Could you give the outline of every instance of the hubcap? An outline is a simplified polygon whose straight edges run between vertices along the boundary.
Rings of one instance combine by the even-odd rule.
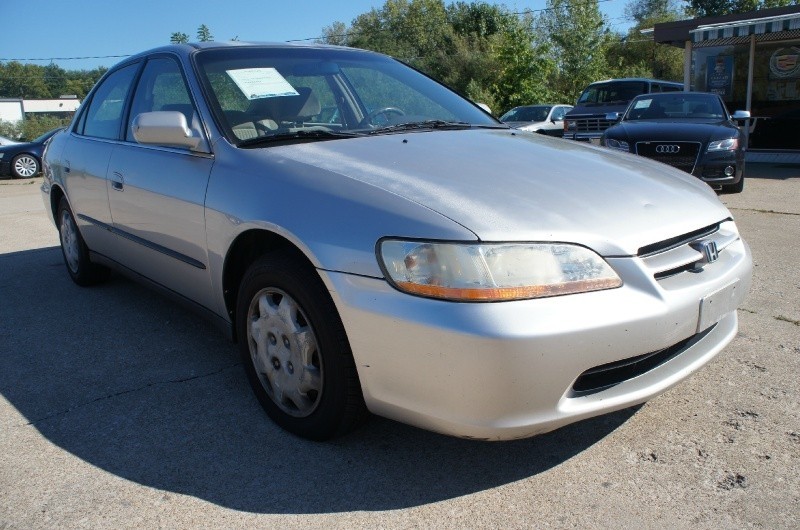
[[[14,165],[15,172],[22,177],[27,178],[34,176],[36,173],[38,164],[35,159],[29,156],[21,156],[15,160]]]
[[[321,359],[315,335],[301,307],[287,293],[275,288],[267,288],[258,292],[251,302],[248,313],[248,334],[249,348],[253,365],[263,388],[272,401],[284,412],[295,417],[305,417],[313,413],[319,404],[323,384]]]
[[[60,225],[60,235],[61,243],[67,265],[73,273],[78,273],[79,255],[79,246],[77,234],[77,230],[71,216],[65,209],[62,213]]]

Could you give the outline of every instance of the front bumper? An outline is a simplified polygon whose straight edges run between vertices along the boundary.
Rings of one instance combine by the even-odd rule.
[[[415,297],[396,291],[383,280],[320,270],[338,308],[351,344],[367,406],[374,413],[434,431],[467,438],[497,440],[521,438],[553,430],[568,423],[638,404],[670,388],[712,359],[737,333],[736,309],[750,286],[752,264],[749,249],[743,241],[737,239],[716,262],[706,265],[702,272],[686,272],[657,281],[640,257],[607,259],[624,281],[623,287],[613,290],[533,300],[497,303],[454,303]],[[587,370],[674,346],[688,339],[679,353],[654,367],[606,387],[578,393],[572,386]],[[727,308],[718,315],[701,315],[701,300],[716,292],[725,292]]]
[[[737,184],[744,176],[745,159],[744,152],[722,151],[706,153],[701,156],[692,174],[712,186]],[[724,172],[726,167],[732,167],[734,170],[732,176],[727,176]]]

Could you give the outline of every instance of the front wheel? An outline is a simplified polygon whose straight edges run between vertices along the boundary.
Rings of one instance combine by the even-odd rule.
[[[40,170],[40,165],[38,160],[34,156],[27,154],[21,154],[14,158],[11,163],[11,168],[14,178],[30,178],[36,176]]]
[[[743,192],[745,179],[743,175],[739,182],[735,184],[727,186],[723,186],[723,193],[739,193]]]
[[[273,421],[286,430],[304,438],[321,441],[344,434],[358,426],[367,415],[353,358],[342,322],[328,293],[314,269],[292,251],[276,251],[261,258],[251,265],[241,283],[237,301],[236,324],[241,356],[252,388],[262,406]]]

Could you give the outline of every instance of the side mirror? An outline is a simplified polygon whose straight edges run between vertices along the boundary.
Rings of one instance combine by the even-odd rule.
[[[487,104],[480,102],[479,102],[475,104],[486,112],[490,114],[492,113],[490,108]]]
[[[736,120],[740,120],[749,119],[751,116],[750,111],[738,110],[733,113],[732,118],[732,119]]]
[[[139,143],[149,145],[158,145],[176,147],[183,147],[196,151],[203,141],[199,135],[195,135],[189,126],[185,116],[181,112],[173,111],[155,111],[142,113],[136,116],[131,126],[134,138]]]
[[[621,118],[621,113],[617,112],[606,113],[606,120],[611,121],[619,121]]]

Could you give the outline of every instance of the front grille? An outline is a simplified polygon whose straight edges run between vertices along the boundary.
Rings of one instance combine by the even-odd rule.
[[[701,144],[697,142],[659,141],[648,141],[646,142],[636,142],[636,149],[637,154],[669,165],[690,173],[693,171],[697,161]]]
[[[709,235],[719,230],[720,224],[718,223],[684,234],[662,241],[639,248],[637,255],[642,258],[682,246]]]
[[[643,264],[656,280],[660,282],[668,278],[688,272],[700,272],[708,263],[703,252],[700,247],[713,243],[717,250],[718,255],[717,259],[724,263],[727,259],[726,248],[739,239],[738,232],[732,220],[726,219],[717,224],[707,226],[675,237],[642,247],[638,251],[637,256],[641,259]]]
[[[574,382],[572,389],[575,396],[583,396],[601,391],[646,373],[654,369],[681,354],[712,331],[717,326],[715,325],[670,347],[642,355],[598,366],[585,371]]]
[[[575,132],[602,132],[609,128],[613,123],[602,116],[593,116],[595,117],[581,118],[573,120],[575,124]]]

